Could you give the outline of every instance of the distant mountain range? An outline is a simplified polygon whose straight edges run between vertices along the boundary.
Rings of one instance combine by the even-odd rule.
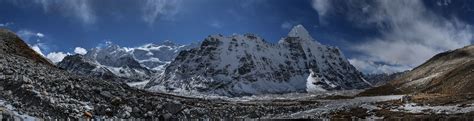
[[[161,73],[166,65],[169,64],[180,51],[197,46],[197,44],[183,45],[179,45],[170,41],[166,41],[158,44],[148,44],[141,46],[132,48],[124,47],[109,43],[104,47],[100,48],[101,47],[94,48],[90,50],[84,55],[78,55],[80,54],[66,56],[62,61],[57,64],[57,66],[71,72],[83,75],[89,75],[108,79],[115,78],[119,78],[124,81],[129,82],[143,81],[150,79],[153,75]]]

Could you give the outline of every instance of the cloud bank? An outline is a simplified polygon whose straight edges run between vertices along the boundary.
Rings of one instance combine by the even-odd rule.
[[[319,0],[313,0],[313,4],[321,3],[318,5],[313,5],[316,11],[318,11],[320,18],[325,19],[332,13],[344,13],[346,19],[361,28],[368,27],[375,27],[379,33],[375,36],[371,37],[362,43],[354,43],[351,49],[364,53],[351,59],[352,64],[356,66],[357,68],[366,72],[377,73],[384,72],[388,73],[412,68],[417,66],[436,54],[441,52],[458,48],[471,44],[473,37],[473,29],[470,25],[454,17],[447,18],[434,13],[425,6],[422,0],[380,0],[376,1],[360,0],[355,0],[341,1],[335,0],[331,1]],[[339,6],[335,6],[336,1]]]

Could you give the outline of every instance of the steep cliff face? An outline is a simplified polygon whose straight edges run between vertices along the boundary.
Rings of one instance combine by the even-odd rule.
[[[221,35],[214,35],[210,36],[203,41],[200,47],[181,52],[170,64],[165,70],[163,74],[153,79],[145,88],[150,90],[173,91],[177,92],[186,91],[231,96],[272,93],[302,92],[318,90],[321,91],[329,90],[352,89],[359,89],[371,86],[364,81],[361,74],[351,65],[337,48],[323,45],[313,39],[302,25],[298,25],[293,28],[286,38],[282,38],[278,44],[272,44],[255,35],[250,34],[242,35],[234,35],[230,37],[225,37]],[[308,87],[320,88],[322,89],[308,89]]]

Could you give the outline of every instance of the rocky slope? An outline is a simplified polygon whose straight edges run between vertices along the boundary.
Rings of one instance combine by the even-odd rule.
[[[0,36],[2,37],[0,41],[0,45],[2,45],[2,49],[0,49],[0,52],[3,53],[15,53],[20,56],[27,57],[25,58],[31,59],[37,62],[53,66],[53,65],[49,60],[44,58],[33,50],[17,36],[12,32],[8,30],[4,29],[0,29]]]
[[[141,81],[147,80],[154,75],[162,72],[163,68],[172,61],[179,51],[192,47],[195,44],[187,45],[179,45],[175,44],[170,41],[166,41],[159,44],[148,44],[133,48],[121,47],[117,45],[109,43],[104,47],[93,48],[84,55],[70,55],[64,58],[57,66],[70,72],[78,74],[99,77],[106,79],[120,80],[128,82]]]
[[[286,38],[282,38],[277,44],[272,44],[255,35],[250,34],[242,35],[234,35],[230,37],[225,37],[221,35],[214,35],[210,36],[203,41],[200,47],[180,52],[178,56],[172,61],[163,74],[153,79],[145,88],[151,90],[155,90],[177,92],[193,92],[231,96],[236,96],[256,94],[297,92],[358,89],[366,88],[370,86],[362,77],[361,73],[351,65],[337,48],[323,45],[313,39],[302,25],[298,25],[293,28]]]
[[[474,89],[472,88],[474,85],[474,45],[471,45],[458,49],[441,53],[436,55],[427,61],[423,64],[415,68],[411,71],[391,81],[390,83],[383,86],[367,90],[366,92],[361,93],[361,95],[372,95],[395,94],[420,93],[436,93],[452,95],[474,93]]]

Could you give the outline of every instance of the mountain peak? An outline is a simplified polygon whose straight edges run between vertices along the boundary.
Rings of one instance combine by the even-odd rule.
[[[161,45],[171,46],[175,46],[177,44],[169,40],[166,40],[162,42]]]
[[[307,31],[303,25],[299,24],[299,25],[294,26],[288,34],[289,37],[298,37],[305,40],[313,40],[313,39],[310,35],[308,31]]]

